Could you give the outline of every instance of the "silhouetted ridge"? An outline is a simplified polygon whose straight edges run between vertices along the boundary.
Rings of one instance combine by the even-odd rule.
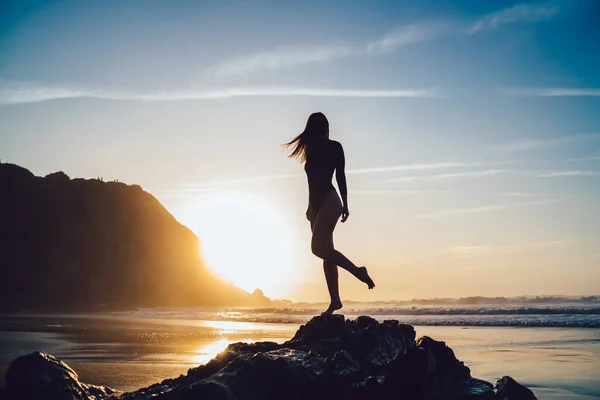
[[[0,310],[92,310],[107,307],[127,308],[145,306],[208,306],[266,304],[268,300],[261,299],[217,278],[201,262],[198,239],[191,230],[180,224],[157,200],[138,185],[129,185],[117,182],[104,182],[100,179],[71,179],[63,172],[52,173],[43,178],[34,176],[30,171],[13,164],[0,164],[0,271],[2,275],[0,286]]]

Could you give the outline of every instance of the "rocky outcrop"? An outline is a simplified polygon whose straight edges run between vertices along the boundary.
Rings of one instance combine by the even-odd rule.
[[[505,376],[498,380],[495,387],[497,391],[497,400],[536,400],[535,396],[531,390],[521,385],[509,376]]]
[[[44,399],[61,400],[93,400],[106,398],[116,392],[110,388],[85,384],[80,382],[77,373],[66,364],[53,356],[42,352],[36,352],[20,357],[12,362],[5,376],[7,390],[5,394],[5,400],[40,400]]]
[[[212,274],[202,262],[199,251],[199,241],[195,234],[176,220],[155,198],[137,185],[129,185],[118,182],[105,182],[101,179],[72,179],[61,171],[44,177],[36,177],[30,171],[13,164],[0,163],[0,286],[0,311],[82,311],[121,308],[164,306],[246,306],[269,305],[269,298],[257,295],[253,296]]]
[[[471,377],[469,368],[457,359],[452,350],[444,343],[425,336],[416,342],[414,328],[394,320],[379,322],[369,317],[360,317],[355,320],[346,320],[340,314],[328,317],[316,317],[300,328],[292,339],[282,344],[267,342],[233,344],[207,364],[188,371],[187,375],[167,380],[131,393],[111,395],[106,388],[94,395],[98,399],[109,397],[122,400],[144,400],[148,399],[179,400],[203,399],[220,400],[276,400],[283,399],[294,400],[357,399],[382,400],[392,399],[415,400],[458,400],[475,399],[530,400],[535,398],[531,392],[508,377],[503,378],[496,394],[492,384]],[[74,400],[92,398],[88,386],[79,383],[74,372],[61,362],[61,368],[67,372],[59,375],[55,383],[58,390],[66,387]],[[6,376],[9,393],[36,391],[36,399],[43,400],[54,398],[45,396],[42,390],[34,386],[30,389],[14,385],[15,380]],[[48,368],[52,371],[57,360],[42,354],[42,359],[50,360]],[[14,361],[9,372],[14,369],[15,364],[28,365],[21,357]],[[27,376],[29,372],[21,366],[19,376]],[[44,390],[53,390],[49,384]],[[522,397],[527,391],[531,397]]]

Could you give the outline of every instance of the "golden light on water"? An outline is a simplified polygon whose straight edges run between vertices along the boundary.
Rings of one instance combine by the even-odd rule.
[[[291,327],[286,324],[262,323],[239,321],[226,321],[220,320],[210,321],[202,321],[202,327],[208,327],[219,330],[219,334],[227,334],[245,332],[255,334],[261,331],[275,331],[295,329],[293,326]]]
[[[267,295],[277,291],[281,283],[285,281],[295,264],[295,260],[298,254],[298,242],[293,231],[283,215],[274,206],[261,199],[239,192],[219,191],[203,197],[199,204],[195,205],[193,213],[185,223],[200,237],[202,254],[209,267],[224,278],[230,280],[236,285],[250,292],[260,287]]]
[[[252,343],[259,341],[269,341],[278,343],[282,343],[290,339],[295,333],[297,326],[290,324],[268,323],[259,323],[239,321],[226,321],[218,320],[214,321],[206,320],[202,320],[199,325],[212,331],[214,331],[218,339],[203,344],[193,349],[190,361],[194,364],[205,364],[227,348],[228,345],[239,342]]]
[[[219,330],[220,334],[230,334],[242,331],[253,331],[258,329],[258,325],[251,322],[225,321],[203,321],[204,326]]]
[[[215,329],[219,332],[219,335],[232,336],[228,338],[224,337],[215,341],[205,344],[197,349],[191,359],[194,364],[204,364],[208,362],[220,353],[226,349],[229,344],[242,341],[253,342],[257,340],[256,335],[262,330],[266,330],[270,327],[260,324],[249,322],[227,321],[208,321],[202,321],[202,326]],[[245,340],[239,340],[239,334],[243,332],[255,337],[254,340],[248,338]]]
[[[196,353],[192,358],[192,362],[195,364],[206,364],[217,355],[226,349],[229,344],[235,342],[224,338],[219,340],[209,343],[199,348]]]

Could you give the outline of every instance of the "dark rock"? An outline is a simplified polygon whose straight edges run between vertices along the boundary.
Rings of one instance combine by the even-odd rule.
[[[414,399],[427,398],[428,393],[432,393],[441,392],[434,377],[436,361],[431,353],[424,349],[416,347],[411,347],[391,361],[386,370],[384,378],[384,390],[386,394],[386,398],[390,398],[395,393],[403,393],[406,399]]]
[[[437,341],[426,336],[418,339],[417,346],[429,352],[435,361],[435,365],[433,369],[433,379],[434,385],[430,388],[434,393],[443,394],[450,398],[463,399],[486,398],[491,398],[495,395],[493,385],[488,382],[479,380],[471,377],[469,368],[456,358],[453,350],[442,341]]]
[[[509,376],[505,376],[498,380],[495,387],[497,392],[496,397],[497,400],[537,400],[536,396],[535,396],[531,390],[523,386]]]
[[[436,361],[436,372],[442,373],[445,376],[455,379],[462,379],[470,377],[470,369],[457,359],[452,349],[446,345],[444,341],[437,341],[430,338],[431,337],[424,336],[417,341],[417,346],[422,348],[431,352]]]
[[[343,377],[347,377],[351,378],[361,373],[362,369],[361,365],[353,359],[347,351],[343,350],[336,353],[330,360],[330,364],[332,367],[331,371],[334,376]]]
[[[116,392],[110,388],[85,384],[80,382],[77,374],[68,365],[51,355],[41,352],[35,352],[16,359],[12,362],[5,376],[6,386],[6,399],[19,400],[91,400],[106,398]]]
[[[151,195],[138,186],[115,182],[104,182],[98,179],[71,179],[63,172],[52,173],[43,178],[34,176],[30,171],[12,164],[0,163],[0,275],[6,279],[0,280],[0,311],[95,311],[108,309],[165,306],[262,306],[270,304],[270,300],[259,291],[252,295],[217,277],[203,264],[199,251],[199,239],[193,232],[181,224]]]
[[[346,321],[343,316],[314,317],[299,329],[293,339],[282,344],[270,342],[233,344],[205,365],[189,370],[187,374],[118,397],[119,400],[145,400],[149,399],[176,400],[208,399],[215,400],[305,400],[385,400],[392,399],[415,400],[455,400],[478,399],[529,400],[536,398],[529,391],[507,376],[498,382],[498,394],[496,398],[492,384],[471,377],[469,369],[455,357],[454,352],[442,342],[425,337],[414,343],[414,328],[394,321],[378,322],[368,316]],[[10,392],[23,395],[22,399],[101,399],[110,393],[109,389],[96,387],[79,382],[75,373],[65,364],[43,353],[34,353],[14,361],[6,375]]]
[[[346,351],[342,350],[326,360],[326,370],[323,377],[323,392],[325,398],[350,398],[355,397],[361,390],[356,387],[355,383],[363,378],[363,370],[360,364]]]
[[[300,326],[300,327],[294,336],[291,341],[297,344],[310,343],[319,340],[338,338],[345,328],[345,319],[343,315],[331,315],[331,316],[320,318],[313,318],[305,325]]]

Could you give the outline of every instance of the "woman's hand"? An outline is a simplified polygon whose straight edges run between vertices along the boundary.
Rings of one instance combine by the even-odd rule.
[[[343,208],[342,212],[341,221],[343,223],[347,220],[350,214],[347,205],[344,205]]]

